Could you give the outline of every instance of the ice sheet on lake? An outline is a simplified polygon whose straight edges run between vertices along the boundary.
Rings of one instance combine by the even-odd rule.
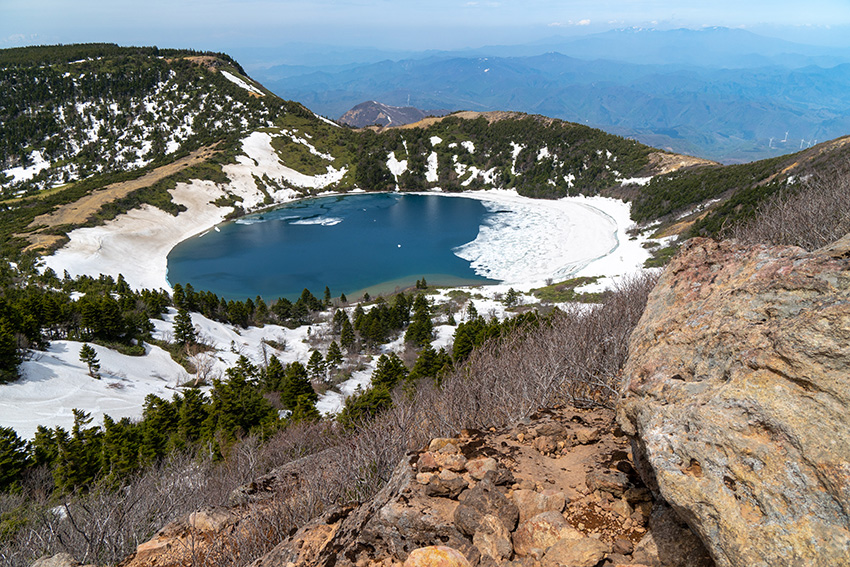
[[[343,219],[338,217],[321,217],[317,218],[309,218],[292,221],[290,224],[297,225],[310,225],[333,226],[343,222]]]
[[[478,275],[509,283],[516,282],[541,281],[547,278],[565,279],[595,261],[612,253],[619,245],[617,221],[601,209],[579,200],[560,200],[543,207],[540,202],[524,202],[514,197],[503,201],[483,199],[484,206],[490,211],[476,239],[453,250],[456,255],[468,261]]]

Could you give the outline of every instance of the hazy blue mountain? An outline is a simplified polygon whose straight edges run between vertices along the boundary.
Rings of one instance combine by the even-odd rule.
[[[321,114],[337,118],[363,100],[376,100],[388,105],[459,110],[510,110],[541,114],[591,125],[657,146],[727,162],[746,161],[787,153],[850,132],[850,58],[847,53],[760,36],[743,30],[712,28],[704,30],[620,30],[571,39],[548,38],[534,45],[491,47],[476,50],[332,67],[274,67],[253,73],[263,84],[284,98],[296,100]]]

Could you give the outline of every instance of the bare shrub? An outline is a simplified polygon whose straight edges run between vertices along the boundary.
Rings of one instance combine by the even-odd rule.
[[[164,525],[192,510],[229,503],[231,491],[276,467],[286,466],[287,474],[277,477],[276,498],[244,504],[240,521],[226,534],[192,555],[198,565],[245,566],[269,551],[295,529],[336,505],[368,501],[386,484],[405,452],[423,447],[431,437],[453,435],[462,428],[503,427],[545,406],[564,402],[582,406],[613,406],[631,332],[638,320],[657,277],[645,275],[625,283],[600,306],[577,306],[555,313],[549,321],[491,341],[472,353],[466,363],[440,382],[422,381],[416,389],[400,387],[393,393],[393,408],[349,431],[332,422],[293,425],[261,444],[257,438],[244,438],[222,463],[179,455],[143,474],[117,491],[98,485],[88,494],[65,498],[61,514],[46,512],[15,535],[15,542],[0,547],[0,559],[11,566],[28,565],[39,556],[66,551],[80,561],[114,565]],[[15,501],[0,502],[0,511],[16,505]]]
[[[826,174],[819,174],[811,177],[795,186],[788,186],[759,207],[754,218],[748,222],[734,226],[726,235],[748,244],[793,245],[811,251],[836,241],[850,231],[850,164],[844,164],[842,168],[836,168]]]

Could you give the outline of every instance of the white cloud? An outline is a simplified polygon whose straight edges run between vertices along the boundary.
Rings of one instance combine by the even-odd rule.
[[[576,22],[570,20],[566,23],[558,22],[553,22],[547,25],[549,27],[555,27],[578,26],[588,26],[592,23],[590,19],[583,19]]]

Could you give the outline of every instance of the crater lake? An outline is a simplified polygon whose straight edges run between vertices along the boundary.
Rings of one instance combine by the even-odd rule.
[[[168,283],[191,283],[196,290],[206,290],[228,299],[254,298],[257,294],[267,300],[285,297],[295,301],[305,287],[320,297],[327,285],[335,298],[343,293],[354,300],[367,291],[373,295],[411,286],[423,276],[431,285],[456,285],[496,283],[475,273],[468,262],[453,253],[453,249],[475,239],[487,215],[496,214],[474,199],[436,195],[382,193],[332,196],[300,200],[269,211],[244,217],[182,242],[168,256]]]

